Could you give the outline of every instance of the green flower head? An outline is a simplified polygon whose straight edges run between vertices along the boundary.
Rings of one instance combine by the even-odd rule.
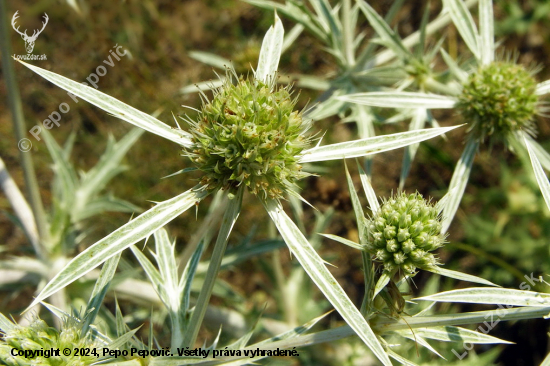
[[[471,125],[470,130],[470,136],[479,141],[484,141],[487,137],[498,140],[505,141],[508,134],[521,130],[534,135],[535,130],[533,119],[537,111],[537,104],[538,98],[535,92],[537,83],[530,72],[520,65],[508,62],[494,62],[486,66],[482,66],[475,72],[471,74],[464,85],[457,105],[462,114]]]
[[[5,333],[2,340],[0,340],[0,362],[5,362],[1,364],[24,366],[22,365],[42,365],[46,366],[51,365],[69,365],[80,366],[89,365],[97,361],[97,357],[91,354],[92,350],[100,348],[100,344],[92,339],[90,336],[81,336],[81,326],[75,321],[69,320],[65,321],[61,331],[48,326],[42,319],[35,319],[28,327],[17,325],[11,330]],[[90,349],[89,356],[76,355],[74,349]],[[24,355],[26,350],[29,357],[21,356],[13,356],[12,352],[19,353]],[[69,356],[64,355],[62,351],[66,349],[70,350]],[[98,349],[95,354],[101,354]]]
[[[197,121],[189,121],[193,144],[186,152],[189,157],[204,174],[200,182],[210,191],[221,189],[234,193],[239,186],[244,185],[250,192],[263,198],[281,198],[286,191],[292,190],[297,180],[310,175],[302,171],[302,167],[298,162],[300,154],[310,143],[310,139],[304,135],[312,123],[302,117],[302,113],[294,110],[296,99],[291,96],[290,87],[278,87],[266,84],[260,81],[240,78],[235,85],[227,78],[223,85],[214,92],[213,100],[204,102]]]
[[[378,211],[367,223],[367,243],[366,250],[384,265],[384,270],[391,273],[400,268],[406,275],[415,275],[416,268],[429,269],[437,265],[437,260],[430,252],[444,245],[444,237],[441,233],[441,217],[437,209],[418,193],[408,195],[404,193],[398,193],[383,203]]]

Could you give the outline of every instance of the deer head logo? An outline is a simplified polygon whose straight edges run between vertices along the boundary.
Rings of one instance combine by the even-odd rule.
[[[42,29],[38,31],[34,29],[32,36],[29,36],[26,34],[27,30],[23,32],[19,31],[19,27],[16,28],[16,20],[19,16],[18,15],[18,11],[12,16],[12,21],[11,23],[14,30],[21,35],[25,43],[25,46],[27,53],[32,53],[36,40],[39,34],[43,31],[47,24],[49,19],[46,13],[44,13],[44,20]]]

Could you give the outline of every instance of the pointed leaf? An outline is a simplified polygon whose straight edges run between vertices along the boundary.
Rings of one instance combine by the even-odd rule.
[[[282,23],[276,13],[275,15],[275,21],[274,25],[270,27],[263,40],[259,57],[257,70],[255,75],[256,79],[268,84],[272,84],[277,71],[284,40],[284,31]]]
[[[93,323],[100,309],[110,284],[115,274],[120,257],[120,252],[106,261],[101,270],[99,276],[96,281],[91,295],[86,307],[85,316],[81,330],[81,338],[86,335],[90,325]]]
[[[364,318],[332,275],[325,266],[324,262],[292,221],[284,211],[280,202],[272,200],[264,203],[269,214],[289,248],[298,260],[306,272],[349,325],[359,336],[384,365],[391,366],[391,363],[382,346]]]
[[[458,163],[455,168],[448,190],[456,192],[451,196],[450,195],[447,204],[443,210],[442,228],[441,233],[446,233],[458,209],[468,181],[474,159],[479,143],[470,138],[467,144]]]
[[[114,142],[114,139],[109,139],[107,147],[105,151],[100,158],[97,164],[85,174],[77,193],[79,200],[85,200],[104,189],[110,180],[121,171],[120,166],[122,159],[143,133],[143,129],[135,128],[128,132],[119,142]]]
[[[538,84],[536,88],[536,95],[544,95],[550,93],[550,80],[548,80]]]
[[[371,210],[373,215],[377,213],[380,208],[380,205],[376,196],[376,194],[373,188],[369,177],[366,173],[361,166],[357,160],[357,164],[362,186],[364,191]]]
[[[438,274],[444,276],[465,281],[493,286],[500,287],[500,286],[482,278],[476,276],[470,275],[464,273],[443,268],[439,267],[434,268],[429,270],[430,272]]]
[[[550,294],[536,292],[511,289],[497,288],[469,288],[465,289],[455,290],[440,293],[415,299],[416,300],[422,300],[442,302],[470,303],[483,304],[496,304],[514,306],[522,306],[545,307],[550,306]]]
[[[244,184],[238,190],[235,196],[229,200],[227,209],[224,215],[207,272],[205,276],[204,282],[190,320],[182,341],[183,346],[188,347],[192,347],[195,342],[207,308],[221,263],[226,249],[228,240],[235,223],[239,216],[241,211],[244,189]]]
[[[453,108],[457,102],[455,98],[434,94],[430,94],[415,92],[404,92],[397,91],[393,92],[371,92],[351,94],[338,97],[337,99],[352,103],[376,107],[397,108],[415,108],[438,109],[444,109]]]
[[[320,233],[319,235],[323,236],[351,247],[358,250],[364,250],[364,247],[360,244],[350,240],[341,237],[336,235],[328,234],[324,234]]]
[[[479,344],[511,344],[514,342],[510,342],[476,331],[474,331],[459,327],[451,326],[444,326],[439,327],[417,328],[414,331],[414,335],[446,342],[464,342]],[[412,336],[413,333],[408,329],[397,331],[401,334],[408,334]]]
[[[480,36],[480,47],[481,65],[489,65],[494,59],[494,28],[493,5],[492,0],[479,0],[479,14]]]
[[[314,148],[305,151],[299,161],[302,163],[311,162],[315,162],[365,156],[395,149],[432,138],[438,136],[461,126],[454,126],[452,127],[432,128],[374,137],[347,142],[338,143]]]
[[[550,183],[532,146],[530,141],[524,137],[525,144],[526,144],[529,155],[534,172],[535,176],[544,199],[549,210],[550,210]]]
[[[366,228],[364,224],[365,216],[358,196],[356,191],[346,163],[344,161],[346,177],[348,185],[348,189],[352,203],[352,207],[353,207],[358,227],[359,236],[360,240],[364,240],[366,233]]]
[[[190,51],[188,54],[190,57],[205,64],[224,70],[232,66],[231,61],[215,54],[207,52],[197,51]]]
[[[477,60],[480,60],[480,48],[479,35],[475,24],[473,18],[468,9],[462,0],[443,0],[444,5],[451,17],[457,29],[461,35],[464,41]]]
[[[102,239],[71,260],[43,289],[30,306],[31,307],[40,302],[92,270],[106,260],[139,241],[147,237],[204,198],[208,194],[203,190],[197,190],[201,188],[197,186],[167,201],[160,203]]]
[[[0,330],[1,330],[5,333],[9,332],[10,331],[15,328],[16,325],[1,313],[0,314]]]
[[[171,127],[153,117],[134,108],[108,95],[97,90],[92,87],[86,86],[62,76],[35,66],[30,64],[19,61],[22,64],[38,74],[61,88],[66,90],[78,97],[83,99],[113,115],[118,118],[150,132],[158,135],[183,146],[188,147],[192,146],[190,135],[186,132]]]
[[[367,18],[370,24],[381,38],[386,46],[394,51],[397,56],[401,59],[406,59],[413,56],[410,52],[403,44],[400,37],[392,30],[386,22],[366,1],[360,0],[357,3],[364,14]]]

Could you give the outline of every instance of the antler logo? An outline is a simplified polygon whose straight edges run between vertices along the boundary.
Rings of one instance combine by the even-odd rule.
[[[49,19],[46,13],[44,13],[44,20],[42,29],[38,31],[34,29],[32,36],[27,36],[27,29],[23,32],[19,31],[19,27],[16,28],[16,20],[19,16],[18,15],[18,11],[12,16],[12,21],[11,23],[14,30],[21,35],[25,43],[25,46],[27,53],[32,53],[34,48],[35,42],[39,34],[43,31],[47,24]]]

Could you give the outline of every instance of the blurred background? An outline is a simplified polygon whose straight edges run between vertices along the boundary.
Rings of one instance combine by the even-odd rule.
[[[180,89],[190,84],[217,78],[212,68],[188,57],[192,50],[216,53],[233,61],[238,71],[245,73],[250,62],[254,68],[262,38],[272,21],[274,14],[237,0],[134,1],[60,0],[21,1],[7,1],[9,17],[18,10],[21,29],[40,29],[43,12],[50,18],[47,26],[37,39],[33,54],[47,55],[47,60],[30,62],[77,81],[84,81],[109,55],[114,46],[120,45],[128,52],[98,83],[100,90],[173,126],[173,115],[194,114],[182,105],[198,108],[201,101],[196,93],[183,94]],[[520,160],[502,146],[482,149],[475,162],[465,196],[449,233],[449,244],[439,251],[440,260],[449,268],[480,276],[505,287],[517,289],[532,273],[536,277],[550,273],[550,215],[530,172],[523,168]],[[71,159],[79,169],[90,170],[104,150],[109,134],[119,139],[130,129],[127,124],[84,102],[74,103],[65,92],[20,65],[15,64],[28,129],[47,118],[64,101],[72,108],[50,132],[61,145],[71,132],[76,132],[76,141]],[[130,168],[111,181],[107,190],[144,209],[151,207],[151,202],[169,199],[194,185],[192,173],[163,178],[190,165],[177,146],[161,138],[145,132],[123,161]],[[536,76],[538,81],[550,79],[550,29],[549,25],[550,1],[500,1],[495,1],[496,35],[503,49],[515,51],[521,64],[542,69]],[[438,199],[443,196],[463,147],[464,129],[454,131],[444,139],[438,138],[421,144],[405,188]],[[541,320],[528,321],[500,323],[489,334],[514,342],[518,345],[475,347],[477,355],[492,351],[491,360],[472,364],[538,365],[548,351],[548,322]],[[323,213],[333,207],[335,213],[326,232],[357,240],[357,232],[342,163],[323,164],[328,173],[301,181],[304,197]],[[271,254],[263,254],[226,270],[220,275],[238,296],[231,298],[213,297],[213,304],[236,309],[243,314],[257,313],[268,303],[264,316],[277,318],[278,311],[262,268]],[[332,60],[315,38],[303,32],[282,58],[279,72],[326,75],[336,70]],[[360,303],[363,288],[360,256],[351,248],[323,239],[320,250],[323,257],[337,267],[331,269],[353,301]],[[6,198],[0,194],[0,256],[29,255],[33,251],[22,231],[14,225],[5,213],[13,212]],[[387,196],[398,187],[403,150],[397,150],[374,157],[373,184],[378,195]],[[0,103],[0,153],[9,171],[22,190],[24,186],[12,124],[7,102]],[[267,215],[255,199],[248,197],[230,243],[240,242],[249,234],[252,222],[255,241],[269,236]],[[342,354],[351,355],[339,364],[360,364],[361,347],[348,339],[335,344],[322,346],[323,360],[307,349],[298,362],[305,365],[330,364]],[[50,182],[52,178],[51,161],[45,143],[28,136],[34,145],[31,150],[45,206],[51,206]],[[0,311],[16,318],[32,299],[35,287],[16,286],[0,288]],[[179,252],[183,249],[212,200],[208,199],[198,207],[198,222],[192,210],[168,224],[169,233],[177,239]],[[406,1],[392,25],[404,37],[418,29],[426,1]],[[110,213],[94,218],[81,250],[129,220],[130,214]],[[350,140],[358,135],[353,124],[343,124],[335,117],[316,123],[314,130],[327,131],[324,143]],[[454,27],[448,26],[434,37],[445,37],[444,47],[460,61],[466,52]],[[538,141],[550,152],[550,127],[548,118],[540,116],[538,120]],[[437,308],[440,312],[486,310],[491,307],[467,305]],[[440,290],[467,287],[471,284],[445,279],[433,286]],[[319,92],[303,89],[299,93],[299,108],[314,101]],[[12,53],[25,54],[24,42],[18,34],[11,32]],[[421,290],[435,274],[421,272],[413,280]],[[436,112],[435,116],[442,125],[451,125],[458,115]],[[370,1],[371,5],[382,15],[389,9],[392,1]],[[304,207],[306,229],[311,230],[316,219],[313,210]],[[293,264],[284,247],[280,252],[286,274]],[[423,354],[416,360],[414,346],[410,344],[411,361],[421,364],[431,359]],[[402,131],[405,125],[379,127],[383,133]],[[432,16],[439,14],[442,4],[433,0],[430,4]],[[325,326],[341,322],[336,313],[323,320]],[[468,364],[447,352],[449,361],[440,364]],[[135,306],[121,299],[120,303],[126,313],[131,313]],[[0,83],[0,100],[7,101],[5,83]],[[294,24],[283,17],[284,29],[289,30]],[[213,337],[218,329],[213,328],[202,336]],[[364,31],[370,36],[373,32],[364,20]],[[357,173],[352,167],[352,175],[359,188]],[[323,300],[318,291],[311,296]],[[126,252],[130,264],[136,261]],[[138,317],[132,327],[140,325]]]

